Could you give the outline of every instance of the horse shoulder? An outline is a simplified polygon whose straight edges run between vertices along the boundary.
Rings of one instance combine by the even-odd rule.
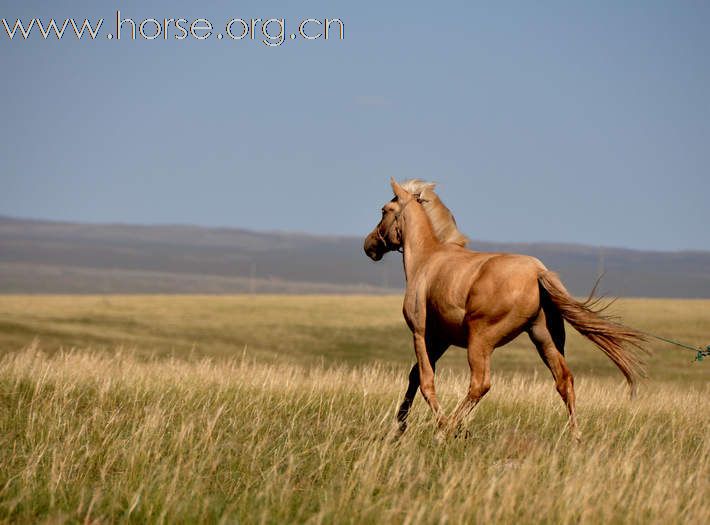
[[[413,332],[421,332],[425,330],[427,319],[427,306],[431,301],[432,295],[438,287],[442,272],[447,274],[446,267],[449,263],[450,254],[445,248],[433,252],[430,256],[418,269],[412,280],[407,282],[403,304],[403,315],[408,325]],[[446,278],[447,285],[447,292],[452,293],[450,284]]]
[[[409,282],[406,289],[404,298],[402,311],[406,322],[410,329],[414,333],[423,333],[426,325],[426,293],[425,284],[422,279],[419,279],[410,285]]]

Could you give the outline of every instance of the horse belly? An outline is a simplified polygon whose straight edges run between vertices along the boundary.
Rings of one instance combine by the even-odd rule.
[[[468,332],[466,324],[464,323],[465,311],[463,308],[451,307],[443,307],[432,305],[427,313],[428,325],[427,330],[434,330],[436,337],[453,345],[463,347],[467,347]]]

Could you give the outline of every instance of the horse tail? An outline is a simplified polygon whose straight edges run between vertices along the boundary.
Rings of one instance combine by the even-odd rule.
[[[642,357],[649,352],[641,345],[647,340],[643,334],[631,328],[618,324],[613,317],[601,313],[612,303],[599,306],[600,299],[594,299],[595,286],[587,300],[583,301],[576,301],[567,291],[556,273],[546,270],[539,273],[538,280],[542,292],[547,295],[565,320],[582,335],[591,341],[609,357],[624,375],[629,386],[631,397],[635,395],[637,383],[640,378],[646,377],[645,364]]]

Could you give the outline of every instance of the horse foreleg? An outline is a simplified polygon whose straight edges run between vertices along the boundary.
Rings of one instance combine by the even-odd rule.
[[[407,419],[418,389],[420,388],[419,365],[417,362],[411,369],[409,374],[407,391],[397,413],[398,435],[404,433],[407,427]],[[427,340],[425,343],[427,352],[432,369],[435,373],[437,360],[441,357],[447,348],[447,345]]]
[[[414,347],[417,360],[417,365],[420,385],[419,386],[421,392],[435,416],[438,428],[443,428],[446,423],[446,419],[437,398],[434,383],[434,368],[429,357],[424,336],[418,333],[414,333]]]
[[[399,435],[403,434],[407,427],[407,419],[417,391],[420,383],[419,378],[419,373],[418,364],[414,364],[409,374],[408,386],[403,400],[399,407],[397,414],[398,432]]]

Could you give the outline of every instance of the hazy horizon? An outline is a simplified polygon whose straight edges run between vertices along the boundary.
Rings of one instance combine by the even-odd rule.
[[[209,230],[228,230],[241,231],[264,235],[307,236],[317,238],[363,239],[370,231],[359,234],[323,233],[289,229],[261,229],[247,228],[234,225],[206,224],[178,222],[141,222],[119,221],[115,222],[58,220],[34,217],[11,216],[0,213],[0,220],[7,220],[21,222],[51,223],[96,226],[117,226],[155,228],[167,227],[194,228]],[[702,249],[648,249],[606,244],[592,244],[570,241],[553,241],[541,239],[537,240],[523,241],[512,239],[491,239],[476,237],[470,237],[471,243],[511,245],[570,246],[627,251],[669,253],[710,253],[710,250]]]

